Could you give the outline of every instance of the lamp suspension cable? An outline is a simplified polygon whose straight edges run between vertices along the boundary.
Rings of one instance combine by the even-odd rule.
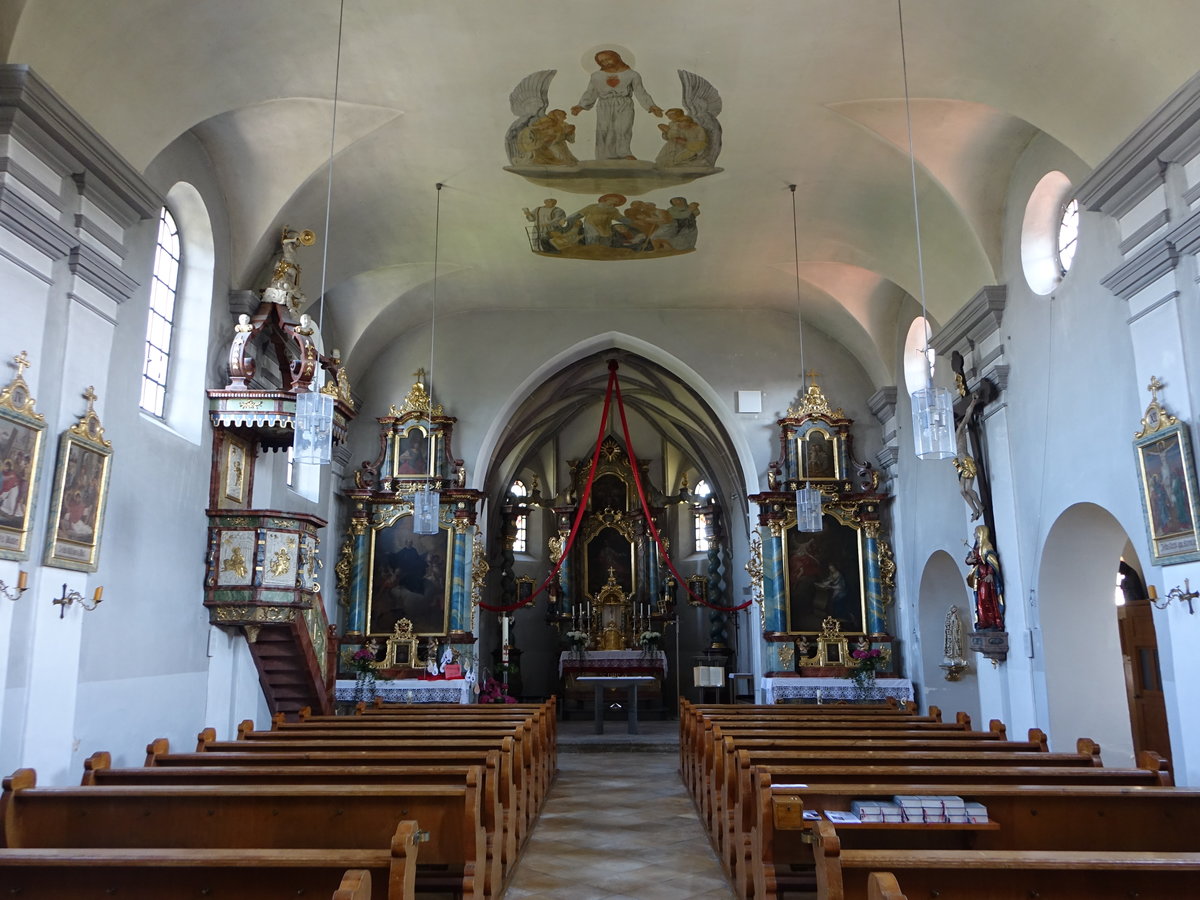
[[[803,487],[798,487],[795,493],[797,528],[800,532],[819,532],[823,530],[822,502],[823,498],[820,489],[815,487],[806,479]],[[798,225],[796,203],[796,184],[790,184],[793,226],[794,269],[801,372],[801,397],[805,397],[807,375],[804,358],[804,340],[798,244]]]
[[[436,183],[435,230],[431,300],[430,342],[429,367],[426,378],[426,394],[429,404],[429,447],[427,453],[429,464],[426,481],[421,489],[413,493],[413,530],[415,534],[436,534],[439,528],[440,512],[440,492],[433,487],[432,480],[437,471],[435,453],[437,446],[433,429],[434,401],[433,385],[436,339],[436,324],[438,269],[440,242],[440,205],[443,183]]]
[[[323,245],[320,294],[318,295],[317,314],[315,320],[319,330],[323,320],[323,307],[326,283],[331,213],[332,193],[340,80],[340,62],[343,34],[344,0],[340,0],[339,9],[338,34],[335,61],[335,72],[332,101],[332,118],[327,169],[327,192],[324,228],[325,239]]]
[[[296,394],[296,404],[293,449],[293,460],[299,463],[321,465],[330,463],[332,458],[332,438],[334,411],[334,397],[321,392],[324,380],[324,369],[318,362],[313,381],[306,392]],[[340,62],[343,36],[344,0],[340,1],[339,10],[332,103],[332,118],[327,169],[327,188],[320,290],[313,319],[317,334],[322,337],[317,349],[323,356],[325,349],[321,329],[326,288],[333,181],[333,162],[336,143],[338,100],[340,81]]]
[[[903,0],[897,0],[906,126],[910,167],[918,277],[923,335],[921,351],[925,386],[911,394],[915,449],[917,456],[923,459],[946,459],[955,455],[953,404],[949,389],[935,387],[933,383],[933,362],[930,356],[929,342],[931,331],[928,320],[920,214],[917,184],[903,11]]]

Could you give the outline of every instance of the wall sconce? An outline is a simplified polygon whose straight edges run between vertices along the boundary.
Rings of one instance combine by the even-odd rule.
[[[26,571],[20,569],[14,594],[6,583],[0,580],[0,594],[11,601],[16,601],[27,589],[27,585],[28,575]]]
[[[68,591],[64,582],[62,596],[52,600],[53,605],[60,605],[60,620],[64,617],[66,608],[77,602],[87,611],[91,611],[97,608],[102,601],[103,586],[97,587],[90,602],[77,591]]]
[[[1194,614],[1193,601],[1200,597],[1200,592],[1190,590],[1189,580],[1185,579],[1183,589],[1177,586],[1168,591],[1165,598],[1159,603],[1157,589],[1151,584],[1147,589],[1148,597],[1157,609],[1166,609],[1172,599],[1177,600],[1181,604],[1186,602],[1189,609],[1189,614]]]

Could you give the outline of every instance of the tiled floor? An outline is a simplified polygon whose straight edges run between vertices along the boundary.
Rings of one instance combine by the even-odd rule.
[[[678,752],[569,752],[560,735],[559,774],[504,896],[508,900],[730,900],[733,895],[678,774]]]

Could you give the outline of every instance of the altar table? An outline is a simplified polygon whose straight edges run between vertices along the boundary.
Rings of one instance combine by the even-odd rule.
[[[573,651],[564,651],[560,654],[558,670],[560,677],[571,673],[586,672],[615,676],[619,675],[656,674],[665,679],[667,671],[667,659],[664,651],[619,650],[621,651],[587,651],[580,653]]]
[[[372,689],[353,679],[338,679],[335,685],[335,702],[370,702],[377,697],[386,702],[417,703],[448,703],[471,704],[475,701],[471,683],[464,679],[448,680],[397,679],[387,680],[376,680]]]
[[[821,677],[762,677],[761,684],[767,702],[773,704],[785,700],[801,699],[814,700],[819,703],[846,702],[878,702],[893,698],[902,703],[913,700],[912,681],[900,678],[876,678],[875,685],[864,690],[857,687],[850,679]]]
[[[606,688],[627,688],[629,693],[626,701],[628,722],[627,730],[629,734],[638,734],[637,711],[637,692],[639,684],[656,681],[655,676],[578,676],[575,681],[581,684],[586,683],[594,686],[595,720],[595,733],[604,734],[604,715],[605,711],[603,693]]]

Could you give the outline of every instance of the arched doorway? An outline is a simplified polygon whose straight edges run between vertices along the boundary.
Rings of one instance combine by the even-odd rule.
[[[1134,757],[1134,741],[1129,712],[1116,599],[1118,572],[1122,557],[1138,569],[1127,534],[1113,515],[1095,504],[1083,503],[1071,506],[1060,515],[1047,534],[1038,581],[1038,605],[1041,627],[1050,739],[1053,750],[1071,750],[1078,737],[1089,737],[1101,743],[1104,761],[1110,765],[1131,765]]]
[[[982,658],[976,654],[964,654],[968,667],[954,680],[947,680],[947,672],[943,667],[947,616],[952,606],[957,606],[961,618],[963,639],[970,630],[972,621],[971,596],[965,585],[963,570],[946,551],[938,551],[929,558],[922,574],[919,597],[919,634],[921,651],[920,670],[924,689],[922,699],[924,704],[940,706],[946,720],[951,720],[958,711],[966,712],[978,728],[980,713],[977,673],[977,666]]]

